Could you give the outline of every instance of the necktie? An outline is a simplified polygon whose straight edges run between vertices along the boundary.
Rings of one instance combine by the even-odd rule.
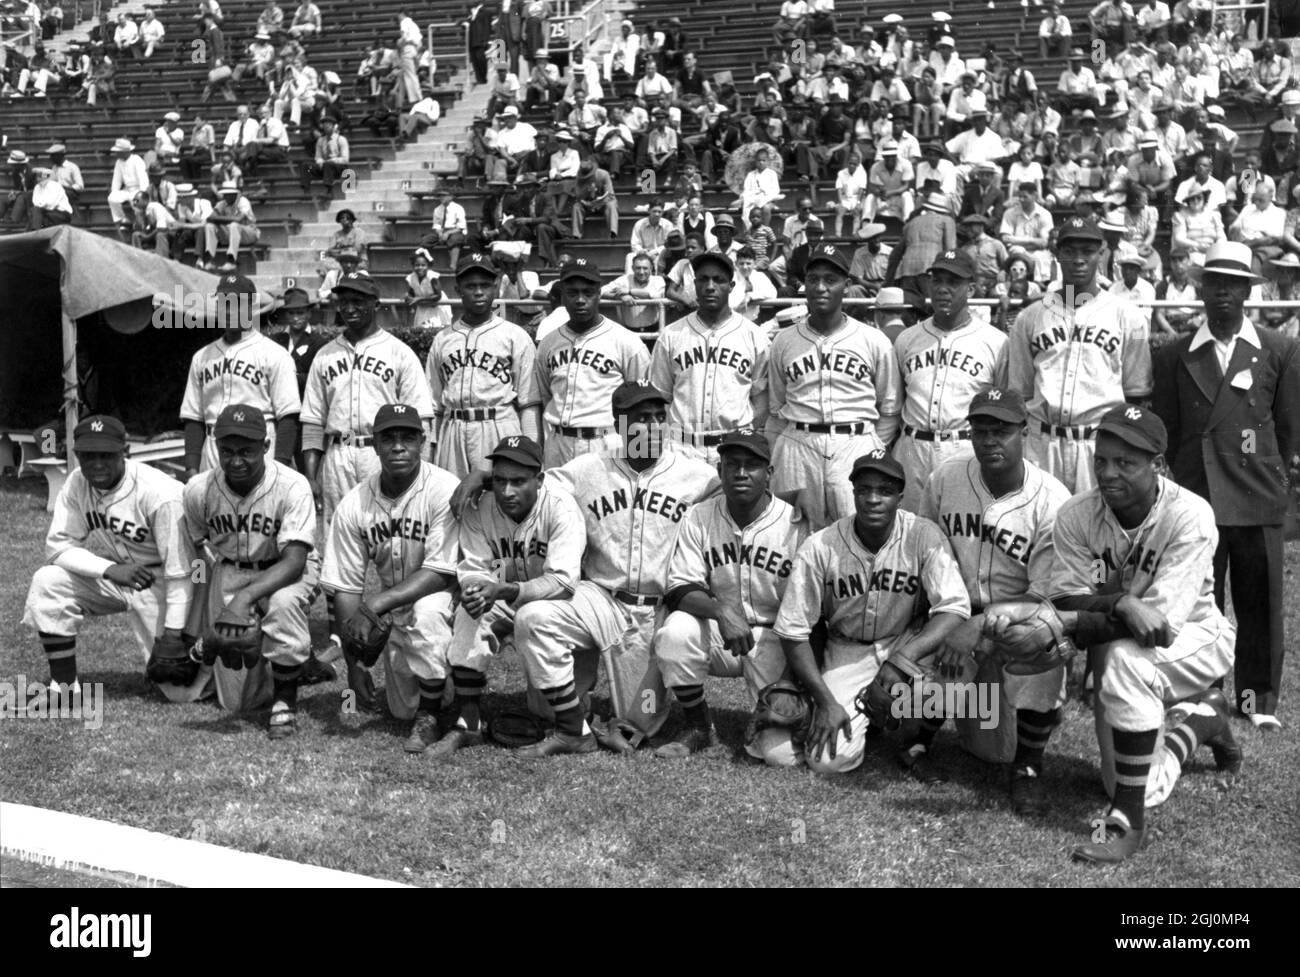
[[[245,141],[245,126],[242,122],[239,127],[239,132],[237,142],[237,147],[242,147]]]
[[[268,134],[268,130],[266,122],[262,122],[259,127],[259,138],[265,138]]]

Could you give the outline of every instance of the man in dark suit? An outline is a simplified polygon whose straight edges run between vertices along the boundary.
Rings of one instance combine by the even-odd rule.
[[[523,51],[524,27],[524,19],[522,11],[523,0],[501,0],[500,9],[495,22],[496,36],[504,43],[504,58],[508,63],[510,71],[522,74],[519,67],[520,56]]]
[[[475,76],[476,83],[480,85],[488,83],[488,64],[487,49],[493,37],[493,8],[487,4],[476,4],[471,9],[465,22],[468,26],[468,52]]]
[[[1216,600],[1222,609],[1229,579],[1237,626],[1235,684],[1238,708],[1261,730],[1278,730],[1276,715],[1283,663],[1283,531],[1290,483],[1300,471],[1300,344],[1266,329],[1257,330],[1244,316],[1243,305],[1254,281],[1250,248],[1236,242],[1220,242],[1208,251],[1201,285],[1207,320],[1197,332],[1161,349],[1155,357],[1153,407],[1169,430],[1168,466],[1173,479],[1211,502],[1221,536],[1215,556]]]

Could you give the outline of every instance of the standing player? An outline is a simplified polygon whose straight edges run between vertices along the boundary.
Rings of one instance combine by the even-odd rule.
[[[583,513],[587,539],[582,581],[577,584],[572,601],[536,601],[517,610],[514,636],[531,685],[542,693],[554,714],[556,731],[539,743],[516,752],[527,759],[565,753],[589,753],[597,749],[597,740],[581,711],[581,698],[594,678],[596,656],[603,656],[616,720],[628,723],[645,736],[655,735],[667,717],[670,705],[651,646],[662,612],[673,539],[689,506],[718,492],[717,476],[709,466],[662,443],[667,413],[663,396],[647,383],[625,383],[616,390],[611,403],[623,437],[623,451],[614,456],[586,454],[548,473],[555,487],[573,495]],[[632,750],[621,735],[611,734],[607,740],[614,749]]]
[[[803,751],[794,744],[789,729],[764,729],[754,747],[769,765],[788,766],[805,762],[818,773],[845,773],[862,763],[867,720],[856,712],[855,697],[873,681],[885,660],[917,662],[932,654],[970,614],[970,602],[956,564],[939,528],[929,521],[899,509],[906,479],[900,464],[880,447],[855,460],[849,474],[856,511],[811,536],[798,553],[774,629],[796,679],[810,694],[816,709]],[[828,633],[823,666],[819,667],[809,640],[814,628],[824,619]]]
[[[211,430],[224,407],[237,402],[262,409],[276,459],[291,465],[297,438],[297,423],[301,405],[293,361],[286,349],[255,329],[258,295],[255,284],[244,276],[234,274],[223,276],[217,284],[215,298],[216,323],[224,330],[222,337],[199,350],[192,358],[180,414],[185,430],[184,481],[201,471],[216,468],[217,454]]]
[[[834,245],[819,245],[809,253],[805,281],[808,315],[778,334],[769,356],[769,417],[766,434],[773,445],[773,492],[788,501],[797,501],[815,531],[853,512],[853,495],[848,477],[854,458],[891,444],[898,428],[900,381],[893,350],[881,331],[842,313],[842,301],[848,282],[849,259]]]
[[[610,411],[611,396],[623,382],[645,380],[649,370],[649,355],[641,338],[599,312],[601,273],[584,257],[566,263],[560,275],[559,284],[568,322],[545,337],[539,344],[536,357],[537,391],[543,405],[547,429],[543,438],[546,468],[556,468],[583,454],[606,449],[605,440],[615,422]]]
[[[58,493],[46,541],[47,564],[34,573],[26,602],[23,623],[37,632],[49,663],[51,686],[58,685],[62,693],[78,695],[76,640],[86,617],[126,613],[148,675],[168,699],[180,702],[197,701],[208,688],[210,673],[191,660],[188,650],[194,639],[182,636],[191,612],[194,553],[185,526],[180,483],[159,470],[127,458],[126,428],[114,416],[96,415],[84,419],[74,428],[73,445],[79,463]]]
[[[938,525],[949,541],[970,597],[973,616],[969,625],[953,634],[935,659],[941,673],[971,681],[976,671],[972,655],[982,627],[984,608],[995,602],[1017,600],[1045,590],[1053,566],[1052,531],[1055,515],[1071,495],[1058,480],[1022,458],[1028,413],[1017,391],[993,388],[975,395],[968,412],[974,457],[948,459],[930,477],[917,512]],[[1044,753],[1051,733],[1060,724],[1066,684],[1065,666],[1033,676],[1001,674],[999,703],[1004,696],[1015,710],[1015,738],[1006,730],[985,730],[968,716],[957,721],[960,736],[972,753],[994,761],[1011,760],[1010,791],[1014,811],[1023,815],[1044,813],[1047,799],[1041,780]],[[944,718],[923,720],[909,752],[928,753]],[[928,761],[919,761],[911,768],[921,777],[928,775]],[[1008,740],[1015,743],[1014,757],[1000,755]]]
[[[692,259],[699,309],[672,323],[657,341],[651,363],[650,382],[668,399],[670,431],[706,462],[717,463],[717,447],[725,433],[745,426],[762,430],[767,420],[768,353],[770,344],[763,329],[730,309],[729,298],[735,269],[730,258],[718,252],[705,252]]]
[[[465,255],[456,268],[456,285],[464,306],[460,317],[434,337],[425,367],[434,403],[436,439],[434,463],[458,477],[489,468],[485,454],[504,437],[521,434],[536,440],[538,429],[539,400],[536,394],[535,347],[525,331],[494,313],[493,302],[497,293],[498,271],[488,254],[476,251]]]
[[[430,753],[442,757],[462,747],[481,743],[480,700],[486,685],[485,673],[490,658],[513,633],[518,608],[540,601],[568,601],[579,579],[587,535],[582,514],[572,496],[544,484],[542,448],[526,436],[508,436],[487,457],[491,465],[491,497],[465,512],[460,527],[461,560],[456,572],[462,593],[455,615],[449,658],[455,690],[455,720]],[[530,697],[542,712],[535,690],[530,689]]]
[[[317,565],[308,558],[315,545],[316,516],[313,498],[305,477],[278,461],[268,463],[265,423],[259,407],[237,403],[224,408],[213,427],[220,468],[207,470],[186,483],[183,494],[186,523],[197,550],[206,545],[213,558],[205,583],[196,588],[195,603],[206,618],[204,633],[210,633],[219,618],[259,621],[262,660],[245,670],[241,661],[235,670],[218,661],[213,664],[214,683],[221,707],[233,710],[255,710],[271,704],[269,735],[274,739],[290,737],[296,730],[297,691],[310,648],[308,613],[316,594]]]
[[[902,434],[893,451],[907,475],[902,507],[915,512],[929,476],[948,458],[969,457],[971,435],[966,412],[974,396],[990,387],[1001,368],[1007,336],[999,329],[972,316],[968,304],[971,282],[975,275],[975,263],[965,251],[941,252],[929,270],[933,316],[904,330],[893,344],[903,383]]]
[[[756,704],[759,691],[781,679],[787,665],[773,628],[796,553],[806,536],[806,525],[789,504],[773,496],[769,490],[771,449],[764,435],[748,428],[724,434],[718,446],[722,494],[691,507],[680,527],[669,567],[665,608],[668,613],[655,638],[654,649],[665,682],[684,709],[686,724],[673,741],[656,749],[656,757],[684,758],[717,742],[703,689],[706,676],[744,677],[751,708]]]
[[[372,432],[380,469],[350,491],[340,503],[331,524],[320,584],[333,595],[339,620],[353,623],[363,603],[380,619],[391,616],[392,630],[384,653],[386,696],[390,712],[398,719],[415,719],[405,749],[420,753],[438,739],[437,716],[445,690],[448,648],[451,637],[452,597],[456,568],[457,532],[449,500],[457,484],[454,476],[422,460],[425,452],[424,420],[414,405],[385,404],[366,427]],[[350,685],[361,709],[374,710],[374,689],[363,663],[346,653]],[[380,591],[365,595],[367,570],[372,564],[379,579]]]
[[[1095,222],[1075,217],[1062,223],[1053,252],[1060,265],[1063,285],[1020,311],[1009,330],[1007,350],[1008,386],[1022,392],[1031,420],[1026,456],[1060,480],[1073,494],[1095,486],[1091,461],[1098,422],[1111,407],[1148,398],[1152,391],[1152,372],[1147,320],[1140,310],[1108,292],[1099,282],[1103,237]]]

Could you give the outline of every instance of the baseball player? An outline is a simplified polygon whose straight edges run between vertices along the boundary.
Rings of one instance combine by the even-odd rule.
[[[967,409],[976,394],[989,388],[1002,368],[1007,335],[989,323],[973,318],[968,303],[971,284],[976,272],[974,261],[965,251],[948,251],[939,253],[929,271],[933,316],[903,330],[893,345],[903,384],[902,433],[892,451],[906,472],[906,487],[902,507],[915,512],[929,477],[948,458],[969,458],[971,453]]]
[[[1063,666],[1031,677],[995,672],[990,676],[977,674],[972,655],[983,626],[983,609],[995,602],[1017,600],[1036,592],[1041,600],[1053,566],[1052,531],[1055,515],[1070,496],[1059,481],[1023,458],[1025,428],[1028,416],[1020,393],[996,387],[977,393],[967,410],[974,456],[951,458],[934,471],[922,495],[917,514],[937,524],[944,533],[959,566],[972,606],[972,620],[953,634],[935,658],[941,674],[1000,683],[999,703],[1005,699],[1014,710],[1015,730],[985,730],[973,716],[958,718],[959,734],[972,753],[995,762],[1011,762],[1010,791],[1013,808],[1021,815],[1042,814],[1048,805],[1041,779],[1044,752],[1051,733],[1060,722],[1065,696],[1066,670]],[[924,719],[908,748],[919,744],[918,754],[928,754],[944,718]],[[921,756],[911,770],[923,779],[930,773],[928,756]],[[1013,746],[1015,755],[1005,755],[1007,746]]]
[[[773,628],[796,554],[807,534],[806,525],[793,508],[770,493],[771,448],[763,434],[746,427],[723,435],[717,446],[722,495],[692,506],[681,523],[669,566],[664,621],[655,638],[654,650],[664,681],[684,709],[686,724],[676,737],[656,750],[656,756],[682,759],[717,743],[703,688],[706,676],[744,677],[751,707],[762,689],[782,678],[787,663]]]
[[[118,419],[103,414],[85,418],[74,428],[73,443],[79,466],[70,473],[55,500],[53,517],[46,538],[47,563],[34,573],[26,602],[23,623],[37,632],[49,662],[51,682],[66,693],[79,694],[75,642],[86,617],[125,613],[150,676],[169,701],[197,701],[207,690],[211,675],[189,657],[194,638],[184,634],[191,608],[194,553],[184,523],[180,483],[159,470],[127,458],[126,430]]]
[[[449,500],[458,483],[453,475],[422,460],[426,449],[425,420],[418,406],[406,404],[384,404],[366,427],[372,437],[380,468],[341,499],[330,528],[321,576],[321,586],[333,593],[339,621],[352,622],[364,603],[377,617],[391,616],[392,630],[384,652],[386,696],[390,712],[399,719],[414,719],[405,747],[410,752],[422,752],[438,739],[437,717],[445,691],[452,618],[452,592],[457,564],[457,532]],[[361,709],[374,710],[374,693],[369,674],[344,643],[349,682]],[[367,568],[373,564],[381,589],[366,596]]]
[[[539,400],[536,392],[535,347],[523,329],[495,314],[492,305],[497,292],[498,272],[489,255],[475,250],[462,258],[456,269],[457,288],[464,305],[461,316],[434,337],[425,367],[434,402],[436,439],[435,463],[461,478],[475,470],[485,471],[490,467],[485,454],[504,437],[522,434],[534,440],[538,437]]]
[[[213,427],[220,467],[203,472],[185,484],[183,499],[186,522],[197,551],[206,546],[210,569],[195,591],[195,609],[200,612],[193,633],[210,634],[218,619],[258,619],[263,660],[250,668],[231,669],[218,660],[212,667],[218,702],[229,710],[254,710],[271,704],[269,734],[272,739],[291,737],[296,730],[297,691],[310,648],[308,613],[317,591],[318,563],[310,557],[315,546],[316,514],[311,491],[305,477],[279,461],[266,461],[268,446],[262,411],[254,405],[236,404],[224,408]]]
[[[719,491],[716,473],[707,465],[662,443],[667,411],[663,396],[649,384],[629,382],[616,389],[611,404],[623,438],[623,450],[615,455],[585,454],[548,473],[552,487],[572,494],[584,515],[587,543],[580,580],[571,601],[535,601],[517,609],[514,637],[531,685],[542,693],[555,717],[556,731],[539,743],[516,751],[522,758],[541,758],[564,753],[591,753],[599,742],[582,713],[581,698],[594,680],[596,657],[603,656],[615,714],[611,729],[624,722],[636,731],[630,741],[619,732],[605,736],[610,748],[631,751],[643,737],[656,734],[667,717],[670,705],[651,649],[654,633],[661,620],[673,539],[689,507]]]
[[[197,351],[192,358],[180,412],[185,432],[184,480],[217,466],[217,450],[211,433],[217,417],[226,406],[239,402],[262,409],[276,459],[291,465],[298,434],[297,425],[301,404],[293,361],[286,349],[254,328],[257,318],[258,293],[253,281],[239,274],[223,275],[216,287],[215,310],[217,324],[224,330],[222,337]]]
[[[601,274],[594,264],[580,257],[565,264],[559,279],[563,305],[568,316],[568,323],[546,336],[539,344],[536,357],[537,391],[544,408],[544,451],[547,469],[559,467],[579,455],[595,451],[607,451],[606,438],[614,425],[609,406],[613,392],[625,381],[643,381],[649,372],[649,357],[643,341],[631,331],[599,313]]]
[[[455,691],[454,713],[447,731],[429,752],[439,757],[482,741],[479,704],[486,685],[485,673],[489,660],[513,634],[516,611],[535,602],[568,601],[579,579],[587,533],[581,512],[571,495],[544,483],[542,448],[532,439],[518,435],[504,437],[487,457],[492,466],[491,496],[465,512],[460,527],[461,560],[456,571],[462,594],[455,613],[449,658]],[[544,712],[537,690],[529,690],[536,711]]]
[[[769,416],[766,433],[773,446],[773,493],[799,505],[809,520],[810,530],[818,530],[855,511],[848,476],[854,459],[874,449],[888,447],[896,434],[900,409],[900,380],[892,346],[879,330],[844,314],[841,305],[848,279],[849,260],[837,247],[827,244],[810,249],[806,273],[807,315],[777,334],[769,356]]]
[[[788,729],[763,729],[751,750],[773,766],[803,764],[820,773],[848,773],[862,763],[867,721],[853,705],[859,690],[873,681],[882,663],[894,657],[916,662],[935,652],[951,632],[970,616],[970,602],[956,563],[938,526],[899,508],[906,477],[900,464],[883,448],[875,448],[852,463],[849,474],[856,512],[813,534],[799,550],[774,628],[795,677],[809,693],[816,708],[804,749],[797,747]],[[815,626],[824,619],[828,630],[823,666],[818,666],[809,639]]]
[[[704,252],[690,261],[695,274],[698,309],[671,324],[657,340],[651,361],[650,381],[669,400],[669,424],[674,435],[704,460],[716,465],[720,440],[725,433],[747,426],[762,431],[767,421],[768,352],[770,345],[765,330],[729,308],[729,297],[735,269],[730,258],[719,252]]]
[[[1099,281],[1103,236],[1094,221],[1076,217],[1061,224],[1054,253],[1061,267],[1062,289],[1049,291],[1039,300],[1023,308],[1009,329],[1007,351],[1007,384],[1023,394],[1031,417],[1026,457],[1062,481],[1071,492],[1087,491],[1095,485],[1091,461],[1097,424],[1110,407],[1147,398],[1153,390],[1147,319],[1140,310],[1108,292]]]

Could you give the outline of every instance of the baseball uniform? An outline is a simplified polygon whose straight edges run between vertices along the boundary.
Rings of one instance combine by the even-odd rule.
[[[931,474],[948,458],[964,458],[972,456],[967,411],[975,395],[991,386],[1001,371],[1007,336],[993,325],[973,319],[947,332],[936,327],[932,317],[905,329],[893,344],[903,386],[902,433],[892,452],[903,467],[907,478],[901,507],[916,513],[921,495]]]
[[[432,419],[434,411],[429,385],[415,352],[406,344],[382,329],[353,345],[342,332],[319,351],[314,359],[303,402],[301,423],[324,429],[325,451],[321,473],[324,514],[327,526],[343,496],[353,487],[379,471],[379,460],[372,448],[371,424],[379,408],[388,402],[415,406],[423,420]]]
[[[496,315],[481,325],[471,326],[458,319],[435,336],[425,365],[433,400],[437,429],[435,463],[461,479],[472,471],[486,468],[485,456],[503,437],[521,434],[519,412],[539,404],[535,371],[535,347],[522,328]]]
[[[926,619],[942,612],[970,618],[970,602],[958,568],[941,530],[932,522],[900,509],[888,539],[878,552],[869,551],[855,533],[855,516],[846,516],[811,536],[798,552],[774,628],[778,636],[789,641],[807,641],[818,622],[825,619],[829,631],[821,675],[836,700],[852,719],[851,737],[837,733],[835,758],[825,750],[819,760],[806,759],[811,769],[824,773],[850,772],[862,763],[867,719],[857,712],[854,702],[857,693],[874,679],[882,663],[916,636]],[[805,761],[802,753],[793,746],[789,731],[772,729],[762,732],[755,745],[770,765],[790,765]]]
[[[1009,330],[1007,353],[1007,385],[1023,394],[1029,412],[1029,432],[1025,448],[1027,457],[1059,479],[1073,493],[1095,487],[1092,462],[1097,424],[1107,410],[1129,399],[1145,398],[1152,392],[1152,370],[1146,319],[1139,310],[1105,291],[1074,308],[1055,289],[1021,310]]]
[[[539,400],[544,406],[543,418],[546,428],[544,447],[546,468],[556,468],[581,455],[593,452],[609,453],[614,422],[611,404],[614,391],[625,381],[645,381],[648,375],[650,359],[643,340],[611,319],[603,318],[584,333],[576,333],[566,323],[539,343],[536,359],[536,389]]]
[[[210,469],[191,479],[183,489],[184,518],[197,549],[204,543],[216,559],[211,562],[201,632],[205,634],[236,592],[279,562],[286,545],[297,542],[314,550],[316,531],[315,505],[307,478],[273,459],[267,462],[262,480],[242,497],[230,489],[222,469]],[[219,661],[213,665],[214,682],[221,707],[234,710],[253,710],[271,705],[272,684],[267,662],[292,670],[306,663],[310,648],[308,613],[317,591],[318,563],[310,554],[302,578],[259,601],[256,608],[261,620],[263,662],[251,669],[229,670]]]
[[[158,469],[127,459],[123,479],[112,490],[100,491],[91,486],[79,469],[72,471],[57,496],[45,546],[47,564],[38,569],[31,580],[23,622],[38,633],[46,646],[71,644],[79,634],[86,617],[125,613],[143,661],[147,662],[153,642],[167,628],[184,630],[190,614],[195,555],[185,526],[181,483]],[[155,576],[153,587],[138,592],[114,583],[103,577],[104,570],[117,563],[134,563],[150,568]],[[173,702],[197,701],[207,689],[211,673],[203,668],[189,688],[160,683],[157,687]]]
[[[1048,589],[1052,599],[1109,594],[1130,594],[1164,615],[1175,638],[1169,647],[1146,648],[1127,637],[1090,650],[1099,670],[1096,715],[1103,782],[1109,795],[1115,792],[1115,755],[1109,730],[1142,731],[1161,728],[1167,707],[1204,690],[1232,670],[1236,630],[1215,605],[1213,559],[1219,537],[1212,508],[1203,498],[1160,476],[1157,500],[1141,526],[1126,532],[1096,488],[1074,496],[1058,511],[1053,534],[1055,553]],[[1146,807],[1156,806],[1167,799],[1181,771],[1180,762],[1161,745],[1157,746],[1148,777]]]
[[[673,436],[704,460],[715,465],[718,459],[717,445],[723,433],[754,425],[756,403],[766,410],[768,379],[768,355],[770,344],[765,331],[741,315],[729,310],[725,318],[712,328],[693,313],[669,325],[657,341],[651,361],[649,380],[669,402],[669,420]]]
[[[421,568],[450,576],[456,575],[458,534],[449,500],[459,483],[454,475],[423,461],[419,475],[401,496],[392,500],[382,493],[379,473],[368,477],[340,500],[330,530],[321,575],[321,586],[330,591],[364,594],[368,566],[373,564],[382,589],[387,591]],[[384,655],[386,696],[391,713],[401,720],[415,717],[420,698],[419,680],[445,681],[448,676],[448,650],[451,638],[452,596],[448,590],[428,595],[392,612],[393,627]]]
[[[575,668],[594,675],[589,660],[598,653],[603,656],[616,717],[631,723],[648,736],[657,732],[667,717],[670,703],[652,652],[653,635],[660,622],[674,537],[690,506],[717,493],[720,485],[714,468],[666,445],[663,454],[652,467],[638,473],[623,458],[584,454],[546,475],[551,489],[570,493],[582,511],[587,539],[582,574],[571,601],[539,601],[520,607],[516,613],[515,640],[532,686],[543,691],[564,687],[575,680]],[[575,693],[580,696],[589,689],[578,686]]]
[[[217,454],[211,430],[223,408],[231,404],[247,404],[262,409],[267,421],[267,436],[271,441],[271,455],[275,451],[276,422],[302,412],[296,370],[292,357],[284,347],[256,330],[244,331],[237,343],[232,344],[221,338],[200,349],[192,358],[179,416],[185,421],[195,421],[205,425],[206,435],[201,462],[201,471],[217,467]]]
[[[854,511],[849,475],[854,459],[886,445],[876,430],[883,418],[891,423],[900,411],[900,381],[893,348],[880,330],[845,315],[842,326],[826,337],[811,329],[805,315],[775,337],[769,359],[769,396],[771,417],[785,420],[785,428],[773,443],[773,492],[783,495],[799,491],[799,501],[812,529],[819,529]]]

